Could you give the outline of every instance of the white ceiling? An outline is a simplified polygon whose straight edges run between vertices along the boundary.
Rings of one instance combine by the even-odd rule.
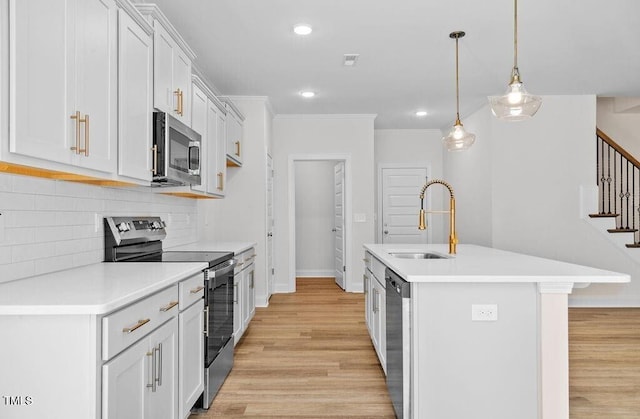
[[[268,96],[277,114],[377,114],[375,128],[444,128],[453,123],[455,116],[455,43],[448,35],[455,30],[464,30],[468,35],[460,40],[460,94],[462,118],[484,105],[488,95],[502,94],[508,82],[513,60],[513,0],[155,0],[196,53],[198,66],[222,94],[233,95]],[[601,96],[640,96],[640,0],[519,0],[519,65],[526,88],[537,95],[594,94]],[[293,25],[302,22],[311,24],[314,32],[305,38],[292,33]],[[353,68],[341,66],[343,54],[360,53],[358,64]],[[304,89],[317,91],[315,99],[303,99],[297,94]],[[430,115],[421,119],[413,116],[417,109],[426,109]]]

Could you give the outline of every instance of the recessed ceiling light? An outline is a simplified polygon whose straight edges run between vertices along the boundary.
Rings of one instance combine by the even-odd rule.
[[[301,35],[308,35],[312,32],[312,28],[310,25],[304,24],[296,24],[293,29],[296,34]]]
[[[302,97],[307,98],[311,98],[315,96],[315,92],[311,91],[301,91],[300,94]]]
[[[415,114],[417,117],[423,117],[427,115],[427,111],[421,110],[418,111],[416,111]]]

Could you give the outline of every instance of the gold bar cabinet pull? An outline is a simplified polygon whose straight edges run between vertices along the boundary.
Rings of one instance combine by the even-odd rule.
[[[165,312],[169,311],[170,310],[177,305],[178,305],[178,301],[172,301],[167,305],[165,306],[160,308],[160,311]]]
[[[241,155],[241,146],[240,141],[236,141],[235,143],[236,147],[236,153],[235,151],[236,156],[240,157]]]
[[[81,121],[80,112],[76,110],[75,114],[71,115],[70,118],[75,120],[75,129],[76,141],[76,145],[70,148],[71,150],[76,152],[76,154],[80,154],[80,119]]]
[[[223,191],[224,187],[224,180],[223,178],[224,176],[222,172],[220,172],[217,174],[218,180],[218,184],[217,189],[221,191]]]
[[[191,290],[190,291],[191,294],[196,294],[203,290],[204,288],[204,286],[198,286],[198,287]]]
[[[78,151],[80,152],[84,152],[85,156],[88,157],[89,155],[90,130],[89,119],[89,115],[87,114],[86,113],[84,118],[80,119],[80,122],[85,124],[85,148]]]
[[[151,148],[153,156],[153,165],[151,170],[153,175],[157,175],[158,165],[158,147],[157,145],[153,145],[153,147]]]
[[[123,333],[130,333],[136,330],[142,326],[150,322],[150,319],[148,318],[144,319],[142,319],[137,322],[135,326],[123,328]]]
[[[178,115],[181,115],[180,102],[180,95],[181,91],[179,88],[173,92],[176,97],[176,106],[174,110]]]

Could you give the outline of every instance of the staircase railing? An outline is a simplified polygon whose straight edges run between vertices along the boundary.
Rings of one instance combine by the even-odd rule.
[[[640,236],[638,230],[638,226],[640,219],[640,162],[603,132],[597,128],[597,182],[599,189],[599,199],[598,210],[600,216],[611,216],[616,218],[616,229],[608,231],[613,233],[620,232],[634,232],[634,244],[628,247],[640,247]]]

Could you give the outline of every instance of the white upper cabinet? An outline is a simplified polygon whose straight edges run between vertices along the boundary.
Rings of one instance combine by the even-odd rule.
[[[117,8],[114,0],[10,0],[10,52],[10,152],[109,173],[116,173],[117,157]]]
[[[118,110],[118,174],[127,177],[146,182],[150,182],[152,177],[152,156],[151,152],[152,142],[152,109],[153,87],[152,83],[153,49],[153,28],[144,22],[136,22],[126,11],[121,9],[118,16],[118,73],[119,77],[118,86],[119,105]]]
[[[223,98],[227,110],[226,133],[226,150],[227,162],[229,166],[242,166],[243,160],[242,156],[243,138],[243,125],[244,117],[241,113],[235,106],[231,100],[227,98]]]
[[[202,192],[206,192],[209,178],[208,173],[210,163],[208,157],[209,149],[212,145],[209,139],[207,128],[207,113],[208,99],[206,94],[195,84],[192,87],[191,127],[191,128],[201,135],[200,153],[201,153],[200,167],[201,173],[201,181],[200,185],[192,185],[191,189]],[[215,150],[215,143],[213,147]]]
[[[222,147],[218,143],[227,141],[224,136],[219,135],[225,131],[220,125],[225,123],[225,114],[224,105],[216,99],[213,94],[197,76],[193,76],[192,97],[192,128],[202,135],[201,148],[201,166],[202,180],[200,185],[192,185],[191,189],[213,197],[223,197],[226,168],[224,161],[225,157],[223,150],[221,159],[219,155],[220,149],[224,150],[224,143]]]
[[[191,86],[192,62],[196,56],[155,4],[137,4],[136,6],[141,13],[149,18],[153,25],[155,31],[154,38],[154,106],[159,110],[169,113],[190,127],[191,122]]]

